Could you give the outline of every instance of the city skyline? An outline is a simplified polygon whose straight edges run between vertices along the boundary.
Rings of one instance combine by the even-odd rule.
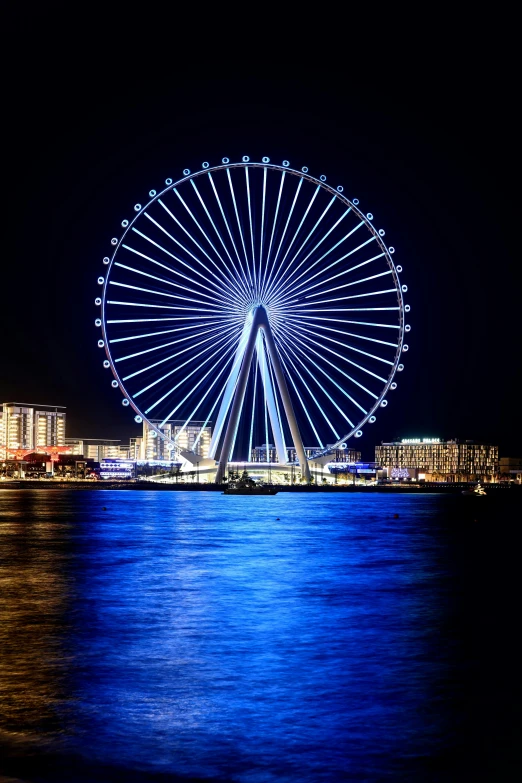
[[[10,259],[23,270],[31,300],[39,293],[51,303],[45,314],[9,297],[4,304],[4,316],[18,327],[2,346],[1,398],[58,399],[67,406],[71,433],[122,439],[139,435],[140,428],[121,407],[119,394],[108,388],[97,350],[92,301],[97,292],[95,280],[110,237],[133,204],[170,175],[208,159],[242,155],[290,157],[342,183],[365,206],[370,207],[393,240],[408,280],[412,308],[410,350],[398,392],[356,445],[368,459],[377,443],[429,432],[442,437],[468,438],[498,443],[503,454],[514,456],[522,433],[515,405],[517,365],[513,234],[508,230],[510,202],[493,210],[490,196],[508,187],[507,167],[495,142],[495,127],[486,125],[470,137],[471,121],[464,108],[478,97],[450,95],[455,121],[452,131],[429,127],[430,109],[422,100],[414,112],[409,104],[407,87],[397,98],[405,110],[393,125],[385,122],[386,95],[380,109],[357,100],[348,107],[337,96],[335,84],[306,86],[290,79],[290,97],[284,102],[267,89],[261,102],[250,100],[238,106],[210,80],[207,109],[196,102],[197,80],[175,92],[183,111],[167,110],[159,90],[154,89],[134,107],[116,111],[102,131],[94,120],[102,117],[110,93],[101,89],[95,97],[82,81],[71,118],[75,133],[55,147],[53,135],[62,116],[58,105],[45,138],[22,163],[22,210],[17,210],[12,235],[26,240],[10,247]],[[81,125],[80,96],[92,112],[92,124]],[[324,129],[315,109],[321,100],[330,121]],[[501,273],[492,274],[497,256],[502,262]],[[52,168],[43,149],[52,148]],[[480,150],[480,174],[474,162]]]

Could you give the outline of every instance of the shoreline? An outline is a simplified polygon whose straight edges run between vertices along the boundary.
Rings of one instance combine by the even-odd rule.
[[[170,491],[184,491],[223,492],[224,485],[205,483],[169,484],[145,481],[134,482],[118,481],[96,482],[74,481],[46,481],[16,480],[8,482],[0,482],[0,489],[11,490],[68,490],[81,491],[85,490]],[[469,489],[470,484],[464,483],[440,485],[442,484],[405,485],[392,486],[336,485],[323,486],[305,485],[294,486],[284,485],[272,485],[280,492],[347,493],[354,492],[396,494],[398,493],[411,494],[436,493],[441,494],[461,494],[462,490]],[[504,493],[508,491],[522,494],[522,487],[508,484],[485,484],[486,493]]]

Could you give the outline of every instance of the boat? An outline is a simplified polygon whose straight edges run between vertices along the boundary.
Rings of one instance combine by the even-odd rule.
[[[275,495],[279,492],[276,488],[262,485],[233,485],[224,489],[222,494],[227,495],[244,495],[248,496],[261,495]]]
[[[484,488],[483,488],[479,482],[473,489],[463,490],[462,494],[466,496],[486,496],[487,494]]]

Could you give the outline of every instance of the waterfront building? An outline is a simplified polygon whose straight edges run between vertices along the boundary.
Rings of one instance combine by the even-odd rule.
[[[277,463],[279,461],[276,448],[273,444],[268,444],[268,450],[266,444],[252,448],[251,455],[251,462]],[[361,460],[361,452],[351,448],[339,449],[334,450],[330,456],[330,462],[356,462]],[[298,462],[295,448],[292,445],[287,447],[288,463]],[[311,460],[321,450],[317,447],[304,447],[306,458]],[[326,447],[331,450],[331,444]]]
[[[8,449],[36,449],[46,446],[65,446],[66,406],[12,402],[6,402],[1,405],[0,420],[0,454],[4,457],[8,456]]]
[[[521,485],[522,481],[522,458],[502,457],[499,461],[499,473],[501,479],[506,480],[514,481]]]
[[[456,482],[461,481],[489,481],[496,480],[499,470],[498,446],[466,440],[443,440],[439,438],[407,438],[400,441],[383,443],[375,448],[375,461],[388,471],[388,475],[392,477],[394,471],[407,471],[410,477],[423,480]]]
[[[147,461],[154,460],[169,461],[176,456],[172,457],[172,441],[175,441],[180,449],[198,454],[203,459],[208,457],[212,431],[210,424],[199,421],[193,421],[186,425],[184,421],[169,420],[161,426],[162,420],[151,420],[160,430],[164,434],[166,439],[159,436],[156,431],[147,422],[143,421],[143,434],[140,445],[140,455],[138,459]]]
[[[83,456],[84,458],[98,462],[108,458],[118,458],[121,456],[120,451],[120,445],[121,441],[116,439],[76,438],[66,438],[65,443],[71,447],[71,454]]]

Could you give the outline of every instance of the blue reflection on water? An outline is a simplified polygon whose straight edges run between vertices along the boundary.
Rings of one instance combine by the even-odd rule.
[[[93,761],[136,769],[248,781],[421,780],[422,759],[435,755],[448,740],[449,720],[441,689],[452,652],[450,640],[440,638],[449,602],[448,563],[435,524],[447,499],[435,495],[397,496],[358,494],[280,494],[275,497],[226,497],[217,493],[104,491],[36,493],[31,518],[49,527],[50,542],[59,537],[67,540],[68,556],[60,565],[67,595],[63,635],[63,656],[66,663],[66,695],[55,708],[61,723],[61,747]]]

